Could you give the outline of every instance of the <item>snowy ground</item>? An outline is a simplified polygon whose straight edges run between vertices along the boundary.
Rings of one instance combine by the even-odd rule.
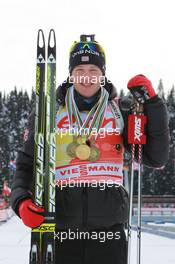
[[[28,253],[30,242],[30,229],[24,226],[19,219],[15,216],[8,221],[0,226],[0,264],[28,264]]]
[[[164,226],[171,227],[175,227],[175,223],[167,223],[159,224],[161,223],[148,222],[147,224],[152,226],[155,225],[153,226],[157,226],[166,227]]]
[[[18,218],[14,216],[6,223],[0,225],[0,264],[28,264],[28,257],[30,241],[30,229],[26,228]],[[142,264],[175,264],[175,239],[171,239],[148,234],[146,233],[142,233]],[[136,264],[136,232],[132,232],[133,236],[132,253],[133,253],[132,258],[131,264]]]

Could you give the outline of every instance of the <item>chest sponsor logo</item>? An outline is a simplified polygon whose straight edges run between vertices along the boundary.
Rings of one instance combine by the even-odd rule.
[[[122,172],[123,166],[122,164],[102,163],[97,163],[93,164],[89,163],[91,164],[72,165],[64,166],[60,166],[56,168],[56,180],[64,179],[69,178],[75,177],[92,176],[116,176],[122,176]]]

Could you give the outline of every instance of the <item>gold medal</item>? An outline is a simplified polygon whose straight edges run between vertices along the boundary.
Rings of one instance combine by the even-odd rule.
[[[94,146],[91,146],[90,150],[91,150],[89,158],[89,161],[94,162],[98,160],[99,160],[100,156],[100,151],[98,147],[97,149],[97,147],[93,145]]]
[[[81,136],[79,135],[76,140],[78,144],[86,144],[87,137],[86,136],[82,136],[81,134]]]
[[[73,158],[76,157],[75,151],[77,147],[78,146],[80,145],[76,142],[71,142],[73,143],[70,143],[67,147],[66,151],[69,156]]]
[[[75,152],[77,157],[81,160],[87,160],[89,158],[91,151],[90,147],[89,146],[85,144],[82,144],[77,147],[76,148]]]
[[[77,142],[77,136],[73,135],[73,142]]]

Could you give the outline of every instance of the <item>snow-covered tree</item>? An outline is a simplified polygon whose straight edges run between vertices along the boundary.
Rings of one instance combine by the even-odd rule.
[[[165,102],[165,96],[164,87],[162,79],[160,79],[159,82],[157,90],[157,93],[161,99],[162,98]]]

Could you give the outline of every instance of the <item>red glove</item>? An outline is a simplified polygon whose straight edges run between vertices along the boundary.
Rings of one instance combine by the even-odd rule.
[[[136,99],[138,102],[143,103],[153,97],[157,95],[156,94],[151,82],[148,78],[143,75],[139,74],[141,75],[137,75],[131,79],[129,81],[127,85],[128,88],[133,95]]]
[[[42,214],[44,212],[44,208],[42,207],[40,207],[33,203],[31,199],[26,199],[21,202],[19,206],[19,214],[22,220],[25,225],[32,228],[40,226],[44,221],[44,218]]]

